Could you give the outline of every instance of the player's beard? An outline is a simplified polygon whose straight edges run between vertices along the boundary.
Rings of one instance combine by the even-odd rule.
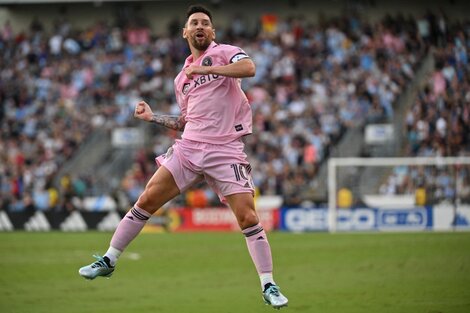
[[[204,37],[204,39],[203,41],[199,41],[195,34],[191,39],[192,46],[195,48],[200,51],[205,51],[209,46],[212,40],[208,37]]]

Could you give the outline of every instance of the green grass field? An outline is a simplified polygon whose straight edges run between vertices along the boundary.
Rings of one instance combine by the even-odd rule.
[[[184,313],[277,312],[262,303],[258,278],[241,235],[234,233],[142,234],[131,245],[123,256],[113,277],[109,279],[84,280],[77,273],[79,267],[92,261],[91,254],[105,252],[111,233],[19,233],[0,233],[0,312],[5,313],[135,313]],[[302,234],[270,233],[270,240],[275,260],[275,279],[291,302],[282,312],[310,312],[333,313],[362,312],[433,313],[470,312],[470,233],[321,234],[317,233]]]

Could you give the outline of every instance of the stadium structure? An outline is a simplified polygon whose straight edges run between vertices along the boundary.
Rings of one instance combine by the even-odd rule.
[[[245,48],[257,65],[257,76],[244,81],[243,88],[251,102],[254,115],[254,134],[245,139],[257,189],[257,205],[269,228],[300,231],[324,230],[435,229],[468,229],[470,220],[469,122],[468,93],[468,25],[465,21],[468,4],[464,1],[444,1],[440,2],[338,1],[334,7],[327,1],[271,1],[251,8],[249,2],[209,1],[204,3],[217,13],[215,23],[218,40],[232,42]],[[188,52],[180,35],[187,1],[30,1],[2,1],[0,5],[2,69],[0,90],[2,134],[0,141],[1,229],[112,229],[136,199],[155,168],[154,157],[164,152],[180,134],[136,121],[132,116],[133,105],[143,98],[159,113],[179,114],[172,89],[172,80]],[[171,230],[200,227],[193,225],[182,225],[180,221],[220,221],[213,225],[202,225],[202,229],[236,229],[230,211],[222,207],[214,193],[206,185],[200,185],[169,203],[154,220],[156,227]]]

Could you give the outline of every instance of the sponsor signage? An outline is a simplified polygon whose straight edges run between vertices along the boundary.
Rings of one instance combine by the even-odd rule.
[[[394,130],[393,125],[389,124],[370,124],[366,126],[365,131],[365,140],[367,144],[383,144],[393,140],[394,134]]]
[[[470,206],[466,206],[464,207],[460,207],[456,209],[456,214],[454,222],[456,228],[459,229],[470,229]]]
[[[48,231],[52,230],[71,231],[76,232],[89,230],[110,231],[114,231],[121,220],[125,213],[116,211],[104,212],[75,211],[71,212],[45,212],[41,211],[31,212],[10,212],[0,211],[0,231],[26,230],[27,231]],[[174,231],[178,232],[195,231],[240,231],[237,221],[232,211],[228,208],[207,208],[199,209],[181,208],[158,212],[151,217],[143,230],[149,232],[162,231]],[[263,209],[258,211],[259,219],[266,231],[278,229],[279,215],[279,210],[274,210]]]
[[[135,127],[131,127],[127,128],[124,127],[120,128],[114,128],[112,131],[111,140],[113,147],[117,148],[140,147],[144,145],[144,139],[145,137],[141,129]]]
[[[342,209],[338,211],[337,218],[337,230],[351,231],[355,230],[360,231],[377,230],[376,217],[377,212],[374,209],[362,208],[359,209],[355,209],[347,210]]]
[[[88,212],[84,211],[62,212],[45,212],[41,211],[31,212],[10,212],[0,211],[0,231],[11,231],[15,230],[36,231],[43,231],[60,230],[66,232],[76,232],[89,230],[114,231],[120,221],[125,213],[121,212]]]
[[[297,209],[281,209],[280,228],[283,230],[287,230],[296,232],[311,231],[325,231],[328,229],[327,210],[325,209],[306,209],[301,208]]]
[[[336,227],[338,231],[381,231],[404,230],[403,231],[432,229],[433,223],[432,208],[396,209],[356,208],[354,209],[339,209],[337,212],[337,222]],[[328,210],[325,208],[282,208],[280,215],[280,229],[294,232],[313,231],[328,231]]]
[[[462,205],[457,207],[450,205],[442,205],[433,207],[419,207],[407,209],[382,209],[372,208],[338,209],[337,214],[337,223],[336,227],[338,231],[418,231],[427,230],[442,231],[465,230],[470,231],[470,205]],[[77,232],[89,230],[114,231],[125,213],[117,211],[103,212],[76,211],[72,212],[45,212],[41,211],[27,212],[14,212],[0,211],[0,231],[24,230],[29,231],[45,231],[56,230]],[[200,209],[180,208],[161,211],[150,218],[144,230],[149,232],[162,231],[188,232],[195,231],[240,231],[235,217],[230,208],[223,208],[208,208]],[[328,231],[328,210],[324,208],[282,208],[281,210],[275,209],[258,209],[259,220],[267,231],[277,229],[295,232],[322,231]]]
[[[420,230],[431,229],[433,225],[432,222],[432,210],[428,208],[415,208],[417,209],[382,210],[378,210],[378,226],[379,230]]]
[[[457,207],[450,204],[446,203],[432,207],[433,213],[433,229],[438,231],[461,230],[470,230],[470,205],[461,205]]]
[[[184,232],[189,231],[240,231],[236,218],[231,209],[224,207],[222,208],[196,208],[192,209],[188,208],[183,208],[175,209],[174,211],[177,215],[176,217],[173,213],[173,219],[178,219],[178,223],[173,223],[172,230]],[[277,228],[279,217],[278,210],[258,210],[257,212],[260,219],[260,222],[267,231]]]

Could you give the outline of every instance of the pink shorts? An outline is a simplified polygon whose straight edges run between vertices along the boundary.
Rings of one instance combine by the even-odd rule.
[[[219,197],[222,202],[226,203],[225,196],[240,193],[250,193],[254,196],[254,187],[251,175],[251,167],[247,161],[247,157],[243,150],[245,146],[241,140],[221,145],[191,141],[191,140],[182,139],[176,141],[174,145],[168,149],[167,153],[156,158],[156,162],[158,166],[163,166],[170,171],[180,191],[183,192],[194,184],[204,179]]]

